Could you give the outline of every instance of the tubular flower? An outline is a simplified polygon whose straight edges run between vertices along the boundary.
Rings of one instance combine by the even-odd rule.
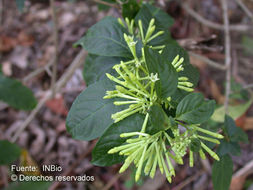
[[[149,175],[152,179],[154,177],[157,166],[161,173],[165,173],[167,179],[170,183],[172,176],[175,176],[175,170],[171,160],[179,164],[183,164],[183,158],[187,153],[187,151],[192,142],[192,139],[196,139],[196,138],[200,140],[201,148],[199,149],[199,153],[202,159],[205,159],[205,155],[203,151],[204,150],[214,158],[214,159],[219,160],[218,155],[205,145],[201,140],[201,139],[205,140],[219,144],[219,142],[216,138],[224,138],[222,135],[205,130],[195,125],[187,126],[186,129],[191,128],[190,132],[186,131],[180,134],[180,129],[175,127],[168,129],[172,131],[171,137],[166,131],[161,131],[151,135],[145,132],[149,115],[147,113],[143,124],[141,132],[137,132],[123,133],[119,136],[122,138],[128,138],[123,145],[113,148],[108,151],[108,154],[112,154],[117,153],[126,156],[125,162],[120,169],[120,173],[124,172],[130,165],[132,163],[136,166],[137,170],[135,180],[138,181],[140,177],[142,169],[144,171],[145,175]],[[189,149],[190,163],[190,167],[192,167],[194,163],[193,156],[193,151]],[[216,137],[215,138],[207,137],[202,136],[198,135],[197,131]]]
[[[131,163],[134,163],[137,169],[135,177],[135,180],[138,181],[140,177],[142,170],[144,170],[145,175],[149,175],[152,179],[155,174],[157,166],[160,168],[161,173],[165,173],[167,180],[171,183],[171,177],[175,175],[175,171],[170,158],[172,154],[167,151],[165,143],[165,137],[164,132],[159,132],[153,135],[150,135],[146,133],[134,132],[130,133],[124,133],[119,136],[124,137],[138,136],[135,138],[130,138],[126,140],[126,144],[116,147],[108,151],[109,155],[117,152],[121,155],[127,156],[124,163],[120,169],[120,173],[125,171]]]

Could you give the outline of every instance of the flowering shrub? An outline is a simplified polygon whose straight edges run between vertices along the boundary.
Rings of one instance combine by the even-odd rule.
[[[175,173],[173,162],[183,165],[184,155],[189,154],[189,166],[194,166],[194,157],[199,155],[202,159],[206,159],[206,153],[219,162],[220,156],[227,155],[222,153],[216,154],[211,147],[226,141],[221,134],[206,128],[206,124],[213,113],[215,108],[215,101],[205,99],[202,94],[193,92],[198,80],[198,71],[190,64],[187,52],[176,43],[170,36],[168,28],[173,22],[169,16],[160,10],[148,4],[143,4],[132,20],[127,17],[123,20],[110,17],[106,17],[90,28],[85,36],[77,43],[89,52],[84,69],[84,77],[88,86],[77,98],[72,106],[67,119],[67,129],[75,139],[84,140],[90,140],[100,137],[92,153],[92,160],[93,164],[101,166],[123,163],[119,172],[124,172],[132,163],[136,166],[135,181],[139,180],[142,173],[153,178],[158,167],[160,172],[165,174],[170,183]],[[236,128],[242,142],[247,138],[240,129]],[[225,136],[229,137],[224,129]],[[227,121],[231,119],[227,116]]]

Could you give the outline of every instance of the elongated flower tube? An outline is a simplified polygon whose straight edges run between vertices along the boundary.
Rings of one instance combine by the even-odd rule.
[[[109,154],[118,153],[122,155],[126,156],[125,162],[120,169],[120,173],[125,171],[129,167],[132,162],[137,168],[135,179],[137,182],[139,179],[143,169],[146,175],[150,175],[150,177],[154,177],[157,165],[162,173],[165,173],[167,179],[171,183],[171,177],[175,175],[175,171],[170,159],[170,154],[167,153],[166,145],[164,139],[164,135],[161,131],[153,135],[149,135],[145,133],[131,132],[132,133],[127,133],[120,135],[123,137],[137,136],[138,137],[127,139],[126,144],[113,148],[108,151]]]

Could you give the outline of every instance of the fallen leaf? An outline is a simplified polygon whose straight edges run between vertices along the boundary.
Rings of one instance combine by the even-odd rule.
[[[64,116],[67,116],[68,112],[67,107],[66,107],[64,99],[62,95],[59,95],[57,96],[53,99],[49,100],[46,102],[46,106],[52,111],[58,114],[60,114]]]
[[[37,175],[35,176],[41,175],[41,173],[38,165],[37,164],[30,155],[28,151],[25,149],[23,149],[20,156],[20,166],[27,167],[34,167],[37,169],[34,171],[26,171],[22,172],[23,174],[32,176]]]
[[[249,100],[249,101],[243,104],[235,105],[229,105],[228,110],[229,110],[229,114],[228,115],[230,116],[235,120],[244,114],[248,109],[251,105],[252,104],[252,100]],[[222,107],[217,108],[214,112],[211,118],[213,120],[217,122],[224,122],[225,113],[225,109],[224,106],[220,106]]]
[[[241,127],[245,130],[253,130],[253,117],[246,117],[244,123],[245,124]]]
[[[230,189],[228,190],[242,190],[245,182],[246,178],[245,176],[235,176],[237,177],[233,177],[230,185]]]
[[[31,48],[27,47],[20,46],[16,46],[12,52],[11,53],[10,60],[13,64],[22,69],[26,69],[28,65],[29,61],[29,58],[32,54],[32,52]]]
[[[3,72],[5,76],[11,76],[12,75],[12,71],[11,62],[10,61],[6,61],[2,63],[2,72]]]
[[[8,52],[12,50],[16,45],[17,43],[17,39],[3,35],[1,36],[0,37],[0,52]]]
[[[34,37],[30,35],[29,35],[26,33],[22,31],[18,34],[17,40],[18,38],[18,44],[24,46],[31,46],[34,42]]]
[[[220,91],[220,90],[217,84],[214,80],[210,79],[209,82],[210,87],[212,96],[217,102],[219,104],[223,104],[224,102],[225,97],[224,97]]]
[[[236,126],[243,128],[243,127],[245,123],[246,115],[246,113],[245,113],[239,117],[235,120]]]

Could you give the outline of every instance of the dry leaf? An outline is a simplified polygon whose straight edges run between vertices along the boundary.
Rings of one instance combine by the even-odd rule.
[[[8,52],[12,50],[16,45],[17,43],[17,39],[3,35],[1,36],[0,37],[0,52]]]
[[[246,117],[244,123],[245,124],[241,127],[245,130],[253,130],[253,117]]]
[[[209,82],[210,87],[212,95],[212,97],[216,100],[218,104],[223,104],[224,102],[225,97],[224,97],[220,91],[219,87],[218,86],[214,80],[210,79]]]
[[[228,190],[242,190],[245,182],[246,178],[245,176],[235,176],[237,177],[233,177],[230,185],[230,189]]]
[[[21,31],[18,35],[18,37],[17,37],[19,45],[26,46],[31,46],[34,42],[34,37],[25,33],[26,32]]]
[[[23,149],[21,153],[20,160],[20,166],[27,167],[36,167],[36,171],[26,171],[22,172],[23,174],[32,176],[37,175],[35,176],[41,175],[41,173],[38,165],[37,164],[30,155],[28,151],[25,149]]]
[[[46,102],[46,106],[52,111],[58,114],[60,114],[64,116],[67,116],[68,112],[68,111],[66,107],[64,99],[62,95],[58,95],[60,96],[54,98],[54,99],[49,100]]]

